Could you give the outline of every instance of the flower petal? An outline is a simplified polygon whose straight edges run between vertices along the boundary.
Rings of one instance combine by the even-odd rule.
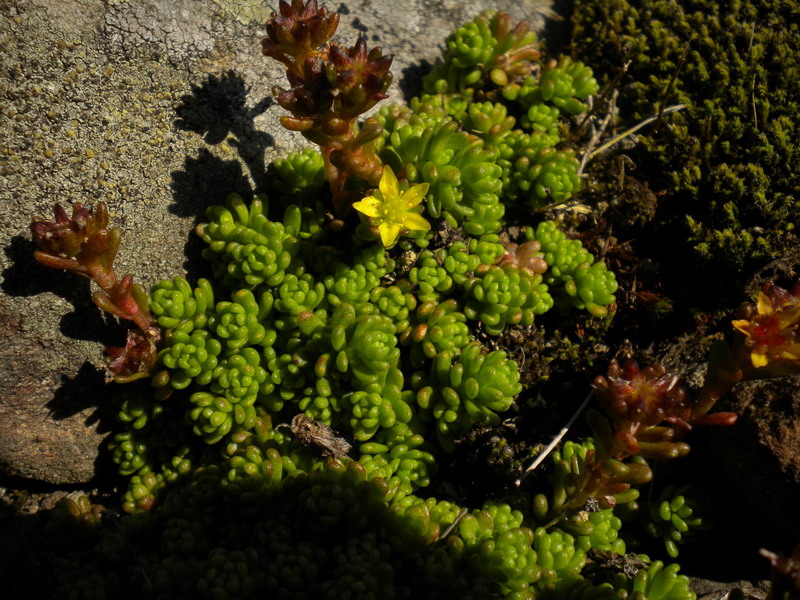
[[[410,230],[427,231],[431,228],[430,223],[421,215],[413,212],[408,212],[403,215],[402,226]]]
[[[781,329],[787,329],[800,321],[800,306],[794,307],[789,306],[779,311],[779,325]]]
[[[751,361],[754,367],[758,368],[766,366],[769,362],[766,353],[758,351],[751,351]]]
[[[770,315],[774,312],[774,307],[772,301],[763,291],[759,291],[757,298],[757,309],[759,316]]]
[[[400,233],[401,229],[400,225],[395,223],[383,222],[378,227],[382,242],[386,248],[387,247],[391,246],[397,239]]]
[[[384,216],[384,210],[383,203],[378,199],[373,196],[368,196],[357,202],[352,205],[355,209],[368,217],[377,218]]]
[[[399,197],[400,193],[398,181],[392,169],[388,166],[384,166],[382,176],[379,183],[379,188],[384,201],[389,202]]]
[[[403,206],[407,209],[413,208],[413,207],[418,205],[424,198],[428,191],[429,187],[429,183],[424,183],[422,184],[414,185],[404,192],[401,199]]]
[[[747,336],[753,335],[751,331],[752,325],[751,321],[747,320],[733,320],[732,325],[738,330]]]
[[[787,360],[795,361],[800,360],[800,343],[792,343],[787,345],[787,347],[782,350],[780,354],[780,358]]]

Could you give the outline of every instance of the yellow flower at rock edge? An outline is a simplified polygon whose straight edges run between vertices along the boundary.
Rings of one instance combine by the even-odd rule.
[[[751,362],[755,368],[766,367],[771,360],[800,361],[800,303],[798,298],[779,287],[767,285],[758,295],[755,314],[746,319],[734,320],[732,325],[746,336],[746,343],[750,350]]]
[[[431,227],[429,222],[416,210],[430,187],[428,183],[414,185],[405,191],[401,193],[398,181],[394,173],[390,167],[384,166],[378,189],[373,196],[368,196],[353,204],[354,208],[377,223],[377,227],[383,244],[387,247],[392,245],[397,239],[403,230],[427,231]]]

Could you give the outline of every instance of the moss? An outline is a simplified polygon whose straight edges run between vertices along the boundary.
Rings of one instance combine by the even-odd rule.
[[[796,217],[800,208],[800,154],[796,151],[800,133],[800,60],[796,51],[800,38],[800,4],[795,0],[776,2],[769,0],[683,0],[676,2],[657,0],[579,0],[575,6],[572,48],[575,56],[593,65],[598,78],[607,83],[619,73],[624,62],[631,64],[618,84],[622,117],[633,124],[671,105],[684,104],[686,109],[663,116],[643,132],[636,147],[625,152],[638,166],[637,177],[649,179],[654,190],[663,191],[654,225],[662,261],[675,256],[685,277],[704,265],[724,268],[718,279],[732,278],[736,270],[750,268],[782,255],[797,242]]]

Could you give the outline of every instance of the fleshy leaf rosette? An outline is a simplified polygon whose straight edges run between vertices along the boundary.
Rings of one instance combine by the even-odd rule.
[[[132,275],[125,275],[119,281],[112,266],[122,237],[118,227],[110,227],[107,204],[100,202],[95,209],[75,202],[71,218],[59,204],[54,207],[55,221],[49,222],[42,219],[34,219],[30,227],[39,249],[33,254],[37,261],[48,267],[70,271],[94,281],[101,289],[92,294],[93,301],[101,309],[119,318],[132,321],[139,329],[129,331],[125,347],[108,347],[106,361],[110,377],[120,382],[128,382],[150,375],[155,367],[157,347],[162,332],[150,315],[146,291],[141,286],[133,283]]]
[[[638,491],[630,487],[650,482],[653,474],[646,462],[623,462],[619,456],[610,455],[611,446],[601,437],[609,427],[608,423],[597,411],[590,411],[588,419],[596,431],[595,440],[604,440],[599,443],[589,440],[579,443],[567,441],[561,449],[554,451],[551,456],[553,464],[552,483],[553,488],[549,497],[543,493],[536,494],[531,505],[533,517],[540,523],[559,522],[560,527],[577,535],[591,535],[593,525],[576,517],[574,511],[585,506],[590,499],[595,499],[601,508],[609,508],[630,502],[638,497]]]
[[[647,457],[669,458],[685,455],[689,449],[686,444],[672,441],[679,429],[688,430],[691,411],[684,387],[680,385],[678,374],[666,371],[662,365],[654,365],[641,369],[635,361],[629,360],[621,367],[615,360],[609,367],[607,377],[598,376],[593,383],[595,394],[611,420],[613,432],[612,455],[628,456],[637,454]]]
[[[443,120],[423,114],[412,113],[403,107],[391,106],[383,108],[375,117],[385,129],[384,134],[375,144],[381,158],[410,183],[427,183],[431,186],[427,193],[426,212],[432,218],[442,218],[455,228],[462,227],[468,235],[477,236],[495,233],[500,229],[505,207],[500,200],[502,168],[496,163],[497,155],[496,150],[486,147],[481,139],[462,130],[459,123],[447,118]]]
[[[541,250],[541,245],[537,240],[533,239],[519,244],[511,242],[504,244],[505,253],[499,258],[495,264],[499,266],[508,263],[517,267],[522,271],[529,275],[543,274],[547,270],[548,266],[544,258],[544,254]]]
[[[265,25],[267,36],[262,42],[262,51],[264,55],[274,58],[284,64],[291,74],[301,75],[301,69],[306,59],[316,54],[318,48],[327,43],[337,29],[339,21],[339,13],[329,13],[326,7],[319,9],[316,0],[310,0],[305,6],[302,0],[292,0],[291,4],[281,0],[279,7],[280,16],[273,12]]]
[[[666,487],[658,498],[650,500],[648,508],[649,519],[645,517],[644,528],[653,537],[662,538],[668,555],[672,558],[677,558],[679,551],[679,545],[684,543],[700,530],[706,528],[702,514],[702,505],[697,499],[688,494],[691,490],[691,486],[685,485],[678,487],[671,485]]]
[[[472,21],[459,28],[447,39],[447,50],[442,60],[424,80],[425,89],[430,93],[455,92],[471,88],[478,89],[490,96],[497,95],[491,93],[492,88],[505,86],[515,81],[523,79],[531,73],[541,56],[536,44],[536,36],[528,22],[523,21],[512,27],[511,16],[506,13],[487,10]]]
[[[128,275],[118,282],[112,265],[122,236],[118,227],[109,228],[107,204],[100,202],[95,212],[92,207],[85,207],[80,203],[75,203],[71,219],[60,205],[54,206],[55,221],[34,220],[31,224],[31,230],[39,248],[33,255],[43,265],[72,272],[95,281],[103,291],[93,295],[94,302],[102,309],[121,318],[133,321],[145,332],[154,325],[147,309],[147,301],[141,286],[133,285],[132,277]]]
[[[365,180],[371,185],[376,185],[380,179],[382,162],[367,144],[383,132],[374,118],[368,118],[363,125],[358,125],[357,118],[387,96],[386,92],[392,81],[390,70],[392,55],[384,56],[379,47],[368,50],[365,37],[361,36],[351,48],[328,42],[338,26],[339,14],[329,14],[327,8],[319,9],[316,0],[292,0],[291,4],[281,0],[279,7],[280,14],[272,13],[266,24],[267,38],[262,41],[262,50],[265,55],[276,59],[286,66],[290,89],[272,88],[277,102],[292,114],[281,117],[281,124],[287,129],[300,132],[310,141],[320,146],[335,209],[340,210],[350,205],[350,193],[343,188],[350,175]]]
[[[138,329],[130,329],[127,333],[126,343],[124,347],[118,347],[110,346],[106,347],[105,363],[112,379],[118,383],[128,383],[152,375],[157,365],[157,337],[145,335]]]
[[[368,51],[364,36],[358,38],[354,47],[345,49],[337,45],[331,45],[329,53],[329,62],[325,65],[328,79],[335,91],[334,108],[341,118],[354,118],[370,109],[379,101],[389,96],[385,93],[392,81],[392,77],[389,71],[393,58],[391,55],[383,56],[379,47]]]
[[[84,206],[78,202],[73,205],[72,217],[68,217],[64,208],[59,205],[54,206],[55,221],[34,220],[31,224],[31,230],[39,248],[34,254],[35,258],[46,266],[71,271],[88,278],[99,278],[100,285],[104,273],[110,270],[120,242],[120,232],[118,228],[109,229],[108,210],[106,203],[98,204],[96,212],[89,206]]]

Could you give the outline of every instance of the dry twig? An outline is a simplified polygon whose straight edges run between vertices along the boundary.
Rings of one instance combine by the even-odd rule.
[[[636,125],[616,136],[592,152],[588,157],[591,158],[613,146],[642,128],[648,124],[656,120],[661,116],[684,109],[688,106],[685,104],[680,104],[666,108],[659,114],[654,115],[645,119]]]
[[[519,487],[524,479],[543,462],[546,457],[552,452],[574,423],[586,407],[594,394],[594,391],[591,391],[567,423],[559,432],[542,452],[534,460],[526,469],[520,477],[515,481],[515,485]]]
[[[594,148],[607,128],[616,111],[616,100],[618,96],[618,90],[614,89],[608,101],[606,113],[596,128],[592,123],[592,134],[591,138],[583,150],[580,164],[577,170],[577,175],[581,176]]]

